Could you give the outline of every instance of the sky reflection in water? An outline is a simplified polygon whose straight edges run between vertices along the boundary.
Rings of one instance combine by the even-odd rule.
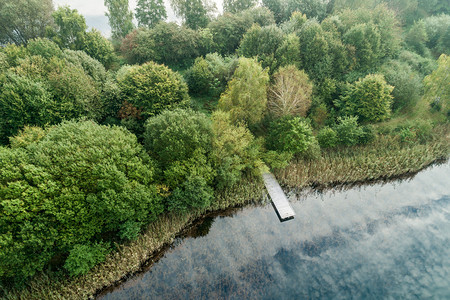
[[[345,191],[329,191],[322,194],[317,193],[290,200],[297,215],[294,220],[280,223],[271,205],[246,208],[229,217],[217,217],[197,230],[204,236],[183,239],[147,272],[136,276],[102,297],[102,299],[280,299],[306,298],[337,299],[360,298],[370,299],[425,298],[450,299],[450,194],[449,187],[450,163],[421,172],[411,180],[355,188]]]

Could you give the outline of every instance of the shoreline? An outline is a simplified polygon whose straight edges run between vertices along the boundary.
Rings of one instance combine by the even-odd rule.
[[[170,214],[160,216],[157,221],[149,224],[146,231],[135,240],[127,244],[120,245],[117,250],[110,254],[105,261],[92,269],[88,274],[71,279],[67,278],[57,280],[44,274],[32,280],[24,290],[18,291],[7,291],[5,299],[95,299],[118,286],[125,281],[149,268],[162,257],[165,252],[171,247],[176,239],[181,238],[211,215],[219,215],[228,211],[237,210],[249,205],[261,203],[266,192],[260,179],[247,178],[233,188],[217,194],[215,203],[207,209],[190,212],[184,215]],[[294,162],[284,169],[274,172],[283,188],[293,189],[297,192],[316,191],[389,181],[414,176],[419,172],[431,166],[448,161],[447,137],[443,137],[444,144],[437,141],[432,142],[428,145],[419,145],[404,149],[407,155],[411,149],[417,154],[423,151],[422,155],[416,156],[417,162],[404,169],[405,172],[398,173],[386,170],[380,177],[369,176],[357,178],[351,176],[347,179],[355,178],[355,180],[315,180],[314,173],[307,173],[307,177],[291,170],[298,170],[299,166],[303,166],[302,171],[312,162],[302,161]],[[334,179],[342,178],[337,172],[340,165],[337,163],[327,168],[334,171]],[[427,152],[426,146],[431,146],[435,151]],[[328,163],[325,152],[322,163]],[[362,150],[360,154],[370,156]],[[370,173],[372,169],[365,169],[366,173]],[[394,153],[391,158],[399,159]],[[292,186],[292,182],[297,182],[296,186]],[[322,169],[316,168],[317,173]],[[355,157],[350,157],[351,161]],[[365,168],[364,164],[361,168]]]
[[[263,200],[261,199],[257,201],[251,201],[250,203],[236,206],[232,206],[227,208],[216,211],[210,211],[194,220],[188,224],[174,237],[174,241],[168,244],[166,244],[160,249],[154,251],[149,259],[142,264],[141,269],[132,274],[128,274],[118,281],[109,286],[102,288],[94,294],[92,299],[96,299],[115,289],[127,280],[135,276],[146,272],[163,257],[165,253],[173,247],[175,240],[187,238],[191,237],[190,232],[198,226],[200,226],[206,219],[211,217],[226,216],[232,215],[237,212],[245,208],[251,207],[253,205],[257,206],[265,204]],[[311,193],[328,191],[334,189],[345,190],[360,186],[376,184],[387,184],[387,183],[399,180],[407,180],[413,178],[419,173],[429,168],[447,163],[449,159],[438,158],[434,161],[420,169],[420,170],[408,172],[403,174],[390,177],[382,177],[365,181],[331,183],[326,185],[305,187],[299,190],[295,187],[283,186],[283,189],[289,189],[293,191],[297,194],[307,195]],[[262,193],[267,194],[263,190]]]

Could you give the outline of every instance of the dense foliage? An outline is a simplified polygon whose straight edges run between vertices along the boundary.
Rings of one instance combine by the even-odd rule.
[[[189,99],[187,86],[179,74],[162,65],[151,62],[130,68],[126,74],[118,80],[119,85],[123,94],[123,99],[132,104],[140,110],[141,115],[144,119],[157,114],[166,109],[172,109],[178,107],[185,107],[188,103]]]
[[[21,142],[13,142],[14,148],[0,148],[0,198],[1,202],[0,233],[2,248],[0,255],[0,277],[8,282],[19,282],[45,268],[52,260],[62,264],[67,259],[65,266],[73,276],[88,271],[82,264],[92,265],[100,260],[111,238],[118,236],[128,221],[141,226],[155,218],[161,211],[160,201],[153,183],[154,168],[152,162],[134,136],[122,128],[101,126],[89,121],[82,122],[66,122],[48,129],[43,136],[37,138],[25,138],[30,134],[37,137],[33,131],[26,130],[17,137]],[[65,255],[70,252],[69,258]]]
[[[269,80],[269,77],[266,70],[263,70],[259,63],[255,59],[239,58],[239,65],[234,74],[232,79],[228,84],[227,90],[222,95],[219,101],[219,109],[230,112],[230,116],[234,122],[245,122],[250,125],[258,123],[263,117],[265,113],[267,101],[267,96],[266,87]]]

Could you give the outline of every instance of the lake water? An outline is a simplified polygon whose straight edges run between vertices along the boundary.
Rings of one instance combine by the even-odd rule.
[[[230,215],[207,218],[185,238],[179,239],[162,257],[145,272],[137,275],[116,288],[103,293],[100,299],[312,299],[400,299],[450,299],[450,163],[429,168],[409,179],[357,187],[346,190],[334,190],[300,196],[291,195],[291,203],[297,215],[294,220],[281,223],[270,204],[236,210]]]

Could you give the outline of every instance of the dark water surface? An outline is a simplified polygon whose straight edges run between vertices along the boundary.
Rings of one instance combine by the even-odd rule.
[[[198,236],[181,239],[156,263],[145,273],[138,275],[103,295],[102,299],[306,299],[314,298],[329,299],[450,299],[450,164],[446,163],[421,172],[411,179],[383,184],[368,185],[344,191],[330,191],[302,196],[291,196],[291,202],[297,215],[294,220],[280,223],[271,205],[244,208],[231,216],[210,218],[197,228]]]

